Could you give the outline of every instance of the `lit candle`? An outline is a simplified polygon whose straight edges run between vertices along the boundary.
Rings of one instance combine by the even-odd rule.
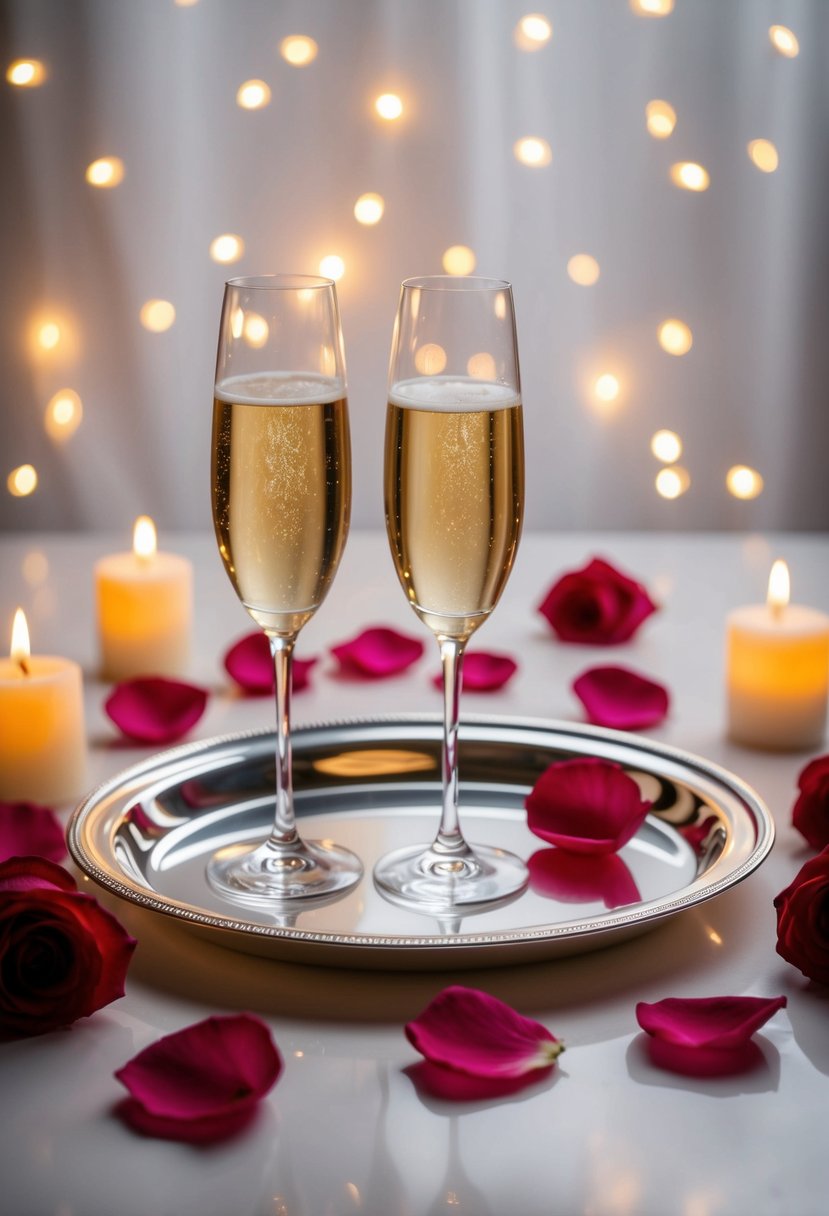
[[[18,609],[14,618],[10,658],[0,660],[0,798],[7,801],[28,801],[54,806],[70,801],[83,793],[86,771],[86,743],[83,708],[83,686],[81,668],[77,663],[60,657],[31,655],[27,623],[22,610]]]
[[[766,604],[741,607],[729,614],[727,622],[727,663],[728,729],[730,737],[739,743],[776,750],[806,750],[819,747],[825,737],[829,678],[829,616],[811,608],[789,603],[789,573],[785,562],[777,561],[772,567]]]
[[[192,610],[192,564],[182,556],[157,551],[156,531],[152,520],[142,515],[135,523],[132,552],[110,555],[99,560],[95,567],[98,632],[102,675],[111,680],[121,680],[143,675],[175,676],[184,674],[188,664]]]

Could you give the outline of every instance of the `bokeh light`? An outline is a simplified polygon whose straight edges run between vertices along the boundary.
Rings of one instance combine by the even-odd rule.
[[[650,17],[661,17],[669,15],[673,11],[674,5],[674,0],[630,0],[630,6],[633,12],[638,15]]]
[[[265,81],[258,79],[252,79],[243,83],[236,92],[236,101],[238,106],[245,109],[254,110],[262,108],[268,105],[271,99],[271,90]]]
[[[107,156],[98,159],[89,164],[85,172],[85,179],[91,185],[98,188],[113,188],[117,186],[123,181],[125,174],[125,167],[122,160],[114,156]]]
[[[38,327],[36,334],[37,345],[44,351],[50,351],[55,349],[59,344],[61,340],[61,328],[57,321],[51,320],[42,322]]]
[[[414,360],[416,369],[423,375],[438,375],[446,368],[447,354],[443,347],[435,343],[426,343],[416,351]]]
[[[244,253],[244,242],[240,236],[233,234],[221,234],[212,241],[209,248],[209,253],[212,260],[221,264],[229,264],[240,260]]]
[[[64,442],[72,436],[81,424],[83,413],[82,401],[78,393],[69,388],[64,388],[55,393],[47,404],[44,417],[44,427],[49,437],[56,442]]]
[[[270,332],[267,320],[262,316],[254,312],[248,312],[244,314],[243,332],[245,341],[252,349],[260,349],[267,343]]]
[[[399,118],[403,112],[403,103],[401,99],[398,95],[391,93],[386,93],[377,97],[374,104],[375,109],[378,115],[383,119],[387,121],[393,121]]]
[[[675,111],[671,105],[663,100],[655,99],[648,102],[645,109],[647,130],[652,137],[658,139],[666,139],[673,133],[677,120]]]
[[[42,550],[32,549],[27,552],[23,560],[21,568],[23,577],[27,584],[33,588],[39,587],[48,580],[50,567],[48,558]]]
[[[316,58],[318,51],[318,45],[313,39],[305,35],[293,35],[283,38],[279,45],[279,51],[283,59],[293,66],[298,67],[306,66]]]
[[[515,157],[520,163],[530,167],[544,167],[552,162],[552,151],[548,142],[543,138],[532,136],[520,138],[514,145],[513,150]]]
[[[767,139],[754,139],[747,144],[747,150],[749,158],[758,169],[765,173],[773,173],[779,166],[779,157],[775,145]]]
[[[594,382],[593,389],[595,397],[600,401],[606,403],[610,403],[617,400],[621,390],[621,386],[617,377],[611,373],[603,373]]]
[[[700,164],[693,162],[677,162],[670,167],[670,177],[673,184],[680,188],[696,192],[701,192],[707,190],[710,184],[710,177],[706,169]]]
[[[15,497],[26,497],[34,492],[38,483],[38,476],[34,467],[30,464],[24,464],[12,470],[7,476],[7,487],[10,494]]]
[[[354,204],[354,215],[359,223],[368,226],[378,223],[384,213],[385,204],[382,196],[376,193],[369,192],[360,196]]]
[[[600,269],[598,261],[589,254],[576,254],[569,259],[567,265],[567,273],[571,280],[578,285],[590,286],[596,283],[600,276]]]
[[[535,51],[540,49],[549,42],[553,31],[549,19],[542,15],[533,13],[522,17],[515,28],[513,37],[516,46],[520,49],[526,51]]]
[[[729,493],[737,499],[746,500],[754,499],[762,493],[764,486],[764,482],[761,474],[751,467],[743,465],[735,465],[730,468],[726,475],[726,486]]]
[[[470,377],[493,382],[497,377],[497,369],[495,360],[490,352],[477,352],[470,357],[467,363],[467,372]]]
[[[693,344],[692,332],[686,323],[676,318],[670,318],[658,325],[657,334],[659,344],[665,352],[675,356],[682,356],[690,350]]]
[[[662,469],[656,474],[655,483],[657,493],[662,497],[668,499],[677,499],[689,489],[691,482],[690,476],[687,470],[680,466],[674,466]]]
[[[665,464],[672,464],[679,459],[682,453],[683,447],[680,437],[673,431],[666,429],[661,429],[654,433],[650,442],[650,448],[653,455],[661,462]]]
[[[454,245],[446,249],[442,257],[442,265],[445,272],[450,275],[459,276],[472,274],[476,267],[476,255],[472,249],[464,245]]]
[[[777,24],[771,26],[769,30],[770,41],[775,50],[784,57],[793,58],[799,54],[799,42],[793,31],[785,26]]]
[[[337,281],[343,277],[346,268],[344,260],[338,255],[332,254],[322,258],[319,264],[319,271],[320,275]]]
[[[144,303],[139,314],[140,321],[143,327],[152,333],[160,333],[169,329],[175,323],[176,313],[174,305],[169,301],[161,299],[150,299]]]
[[[37,87],[45,81],[46,77],[45,65],[37,59],[18,59],[10,64],[6,72],[6,79],[12,85],[23,88],[30,88]]]

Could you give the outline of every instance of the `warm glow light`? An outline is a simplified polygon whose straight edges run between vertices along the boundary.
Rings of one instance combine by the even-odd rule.
[[[175,0],[176,6],[183,7],[190,7],[196,5],[200,0]]]
[[[455,245],[446,249],[442,258],[442,266],[447,274],[457,276],[470,275],[476,268],[476,255],[472,249],[463,245]]]
[[[133,533],[133,551],[138,558],[147,559],[156,554],[157,544],[157,538],[156,529],[152,518],[145,516],[139,516],[135,521]]]
[[[691,349],[693,342],[692,332],[686,323],[674,318],[666,320],[659,325],[657,332],[659,344],[665,352],[675,356],[680,356],[685,354]]]
[[[790,601],[790,577],[787,563],[781,559],[776,559],[772,565],[769,578],[767,596],[767,603],[772,610],[780,610],[788,605]]]
[[[393,121],[397,119],[402,115],[403,109],[403,104],[401,98],[395,94],[388,93],[378,96],[375,102],[375,109],[378,115],[385,120],[389,121]]]
[[[346,268],[343,260],[340,256],[332,254],[322,258],[319,264],[319,273],[323,276],[337,281],[343,277]]]
[[[676,112],[670,104],[662,100],[655,99],[648,102],[645,109],[647,130],[651,136],[657,139],[666,139],[672,134],[676,125]]]
[[[662,17],[668,15],[673,11],[674,5],[674,0],[630,0],[630,6],[634,13],[638,15],[652,17]]]
[[[762,492],[764,484],[763,479],[759,472],[747,466],[739,465],[729,468],[726,477],[726,485],[729,492],[736,498],[743,500],[755,499]]]
[[[784,57],[793,58],[799,54],[799,44],[796,36],[790,28],[780,25],[772,25],[769,30],[769,37],[773,47]]]
[[[45,66],[41,61],[33,59],[19,59],[10,64],[6,73],[6,78],[9,83],[18,87],[36,87],[42,84],[46,78]]]
[[[244,241],[236,234],[222,234],[214,239],[211,243],[209,249],[211,259],[218,263],[227,264],[238,261],[244,255]]]
[[[544,46],[550,39],[552,35],[552,25],[546,17],[540,14],[528,14],[521,18],[514,30],[514,42],[519,49],[526,51],[535,51]]]
[[[254,110],[267,106],[271,99],[271,91],[266,82],[258,79],[252,79],[243,83],[237,91],[236,98],[237,105],[245,109]]]
[[[375,193],[365,193],[358,198],[354,206],[354,215],[358,222],[364,225],[370,226],[379,222],[383,215],[385,206],[383,197]]]
[[[661,497],[668,499],[676,499],[686,492],[690,485],[690,476],[686,470],[679,466],[673,466],[669,468],[662,468],[657,475],[655,481],[656,490]]]
[[[423,375],[439,375],[444,369],[447,362],[447,354],[443,347],[434,343],[427,343],[416,350],[414,360],[416,369]]]
[[[614,401],[618,398],[620,391],[620,384],[618,378],[614,375],[610,373],[606,373],[599,376],[594,383],[594,391],[595,395],[600,401],[609,403]]]
[[[57,346],[61,339],[61,330],[59,324],[54,321],[48,321],[41,324],[37,330],[37,344],[44,350],[52,350]]]
[[[166,331],[173,325],[176,315],[175,307],[171,302],[161,299],[150,299],[142,307],[139,315],[141,323],[149,332],[158,333]]]
[[[681,188],[697,192],[705,191],[710,183],[710,177],[706,169],[700,164],[693,162],[677,162],[670,167],[670,176],[673,184]]]
[[[18,608],[14,615],[11,635],[10,658],[18,664],[29,658],[31,653],[29,632],[26,618],[22,609]]]
[[[552,152],[549,144],[545,139],[538,137],[523,137],[514,144],[513,151],[516,159],[521,163],[530,167],[544,167],[552,162]]]
[[[45,583],[49,575],[49,561],[45,554],[40,550],[35,549],[28,552],[24,558],[22,565],[23,576],[30,587],[36,588]]]
[[[244,323],[243,327],[244,339],[249,346],[255,349],[260,349],[267,343],[270,331],[267,320],[262,316],[253,312],[244,313]]]
[[[747,146],[748,156],[757,168],[766,173],[772,173],[778,168],[779,160],[777,149],[771,141],[764,139],[756,139],[749,142]]]
[[[715,945],[722,945],[724,940],[718,931],[717,931],[712,927],[707,927],[707,935],[710,941]],[[708,1210],[706,1205],[706,1211]]]
[[[501,320],[505,319],[507,312],[507,298],[505,292],[498,292],[495,297],[494,302],[494,313],[496,317]]]
[[[292,35],[284,38],[279,45],[280,54],[291,66],[302,67],[310,63],[316,58],[318,51],[318,46],[314,39],[304,35]]]
[[[483,380],[492,381],[496,380],[497,370],[495,359],[489,352],[478,352],[470,357],[467,363],[467,371],[470,377]]]
[[[12,470],[9,474],[7,480],[7,487],[11,495],[17,497],[25,497],[34,492],[38,483],[38,476],[34,467],[30,464],[24,464]]]
[[[241,308],[237,307],[232,310],[230,318],[230,324],[231,334],[233,338],[238,340],[242,336],[244,325],[244,312]]]
[[[683,448],[680,437],[674,432],[666,429],[662,429],[654,433],[651,439],[650,448],[653,455],[664,464],[673,464],[681,456]]]
[[[80,426],[83,412],[81,398],[74,390],[66,388],[58,391],[50,400],[47,405],[44,418],[45,429],[50,438],[58,442],[66,441]]]
[[[125,167],[120,157],[108,156],[96,160],[89,164],[85,173],[86,182],[98,188],[112,188],[118,186],[125,177]]]
[[[600,269],[599,264],[595,258],[588,254],[576,254],[571,257],[567,264],[567,273],[571,280],[578,285],[590,286],[596,283],[600,276]]]

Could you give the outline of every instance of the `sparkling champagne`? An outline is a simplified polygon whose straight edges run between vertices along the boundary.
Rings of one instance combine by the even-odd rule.
[[[315,375],[267,373],[228,378],[216,388],[214,400],[212,494],[214,523],[221,556],[233,585],[251,616],[267,631],[287,636],[295,634],[308,620],[325,597],[340,560],[348,530],[351,493],[350,450],[347,403],[342,382]]]
[[[520,536],[523,507],[524,460],[521,400],[513,390],[498,384],[471,379],[436,377],[398,382],[390,392],[387,417],[385,461],[385,507],[387,528],[397,574],[415,612],[436,635],[466,640],[497,604],[509,575]]]

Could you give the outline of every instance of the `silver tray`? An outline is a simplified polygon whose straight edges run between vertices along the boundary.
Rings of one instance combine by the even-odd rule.
[[[303,904],[300,911],[232,906],[208,887],[204,868],[213,851],[227,844],[265,839],[271,826],[274,770],[272,733],[239,735],[198,742],[155,755],[101,785],[75,810],[68,829],[69,849],[79,868],[100,886],[137,905],[168,916],[230,948],[290,961],[357,968],[450,969],[519,963],[589,950],[626,938],[732,888],[761,864],[773,844],[773,819],[757,795],[737,777],[701,758],[623,733],[572,724],[519,719],[469,718],[460,730],[461,817],[467,840],[502,846],[533,862],[533,884],[517,899],[460,920],[446,920],[389,903],[370,878],[375,861],[390,848],[432,839],[438,821],[441,724],[436,717],[421,715],[326,724],[295,730],[293,744],[297,813],[302,833],[309,838],[333,838],[360,854],[366,871],[358,886],[332,902]],[[552,761],[587,755],[613,760],[631,774],[654,807],[639,832],[610,862],[573,864],[527,830],[523,799]]]

